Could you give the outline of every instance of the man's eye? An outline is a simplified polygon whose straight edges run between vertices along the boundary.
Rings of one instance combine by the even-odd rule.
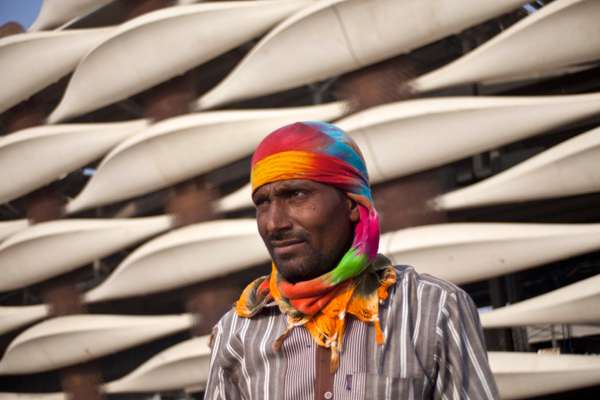
[[[291,196],[294,197],[298,198],[299,197],[303,197],[307,195],[307,192],[303,190],[295,190],[291,192]]]
[[[262,205],[266,204],[266,198],[261,198],[263,197],[259,198],[253,199],[255,206],[258,207]]]

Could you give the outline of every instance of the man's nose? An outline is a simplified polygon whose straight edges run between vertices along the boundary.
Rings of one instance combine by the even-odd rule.
[[[286,206],[279,201],[273,201],[270,206],[267,213],[266,218],[266,224],[268,232],[274,233],[285,230],[290,229],[292,226],[291,220]]]

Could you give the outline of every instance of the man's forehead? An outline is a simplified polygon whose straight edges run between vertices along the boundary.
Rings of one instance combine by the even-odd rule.
[[[290,179],[288,180],[280,180],[263,185],[254,191],[253,196],[274,192],[274,193],[291,190],[305,189],[318,190],[322,190],[341,191],[334,186],[311,180],[301,179]]]
[[[329,185],[322,184],[315,181],[303,179],[289,179],[287,180],[281,180],[273,182],[268,183],[258,188],[255,192],[256,193],[260,191],[282,190],[304,188],[309,187],[313,187],[315,188]]]

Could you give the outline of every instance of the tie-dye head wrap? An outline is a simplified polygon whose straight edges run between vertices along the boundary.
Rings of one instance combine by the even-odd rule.
[[[378,317],[378,306],[387,296],[387,288],[396,281],[395,271],[388,263],[375,262],[379,240],[379,219],[373,204],[369,181],[364,159],[358,147],[348,135],[333,125],[321,122],[302,122],[286,126],[275,131],[266,137],[257,148],[252,159],[251,182],[253,191],[266,184],[283,180],[299,179],[310,180],[337,187],[358,203],[359,219],[355,225],[352,245],[335,266],[327,273],[311,280],[294,283],[287,282],[278,272],[273,262],[271,276],[260,278],[248,285],[236,304],[236,312],[243,317],[252,317],[269,301],[274,300],[288,319],[288,327],[274,345],[275,349],[280,347],[292,328],[302,325],[306,328],[318,345],[332,349],[332,371],[337,368],[344,334],[346,313],[352,315],[362,321],[375,323],[377,343],[383,343],[383,337]]]
[[[360,274],[369,263],[373,261],[376,255],[379,242],[379,224],[378,215],[374,207],[364,158],[354,141],[344,132],[332,124],[321,122],[303,122],[286,126],[271,133],[259,146],[253,156],[251,166],[251,182],[253,191],[265,184],[281,180],[296,179],[305,179],[331,185],[340,189],[359,204],[360,219],[356,225],[352,246],[328,275],[326,284],[334,285]]]

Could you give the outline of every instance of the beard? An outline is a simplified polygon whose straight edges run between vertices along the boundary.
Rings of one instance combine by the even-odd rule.
[[[352,237],[348,240],[344,240],[343,244],[339,244],[334,248],[323,251],[318,247],[312,244],[307,234],[301,232],[294,235],[286,235],[285,239],[279,237],[275,240],[292,239],[303,240],[300,244],[294,246],[294,250],[283,253],[278,253],[277,248],[273,247],[267,240],[265,244],[278,271],[287,282],[294,283],[310,280],[318,277],[334,269],[342,257],[349,248],[351,243]]]
[[[278,271],[288,282],[293,283],[310,280],[320,276],[332,270],[335,266],[335,261],[318,252],[313,249],[313,251],[303,253],[302,255],[286,256],[278,256],[272,253],[271,255]]]

